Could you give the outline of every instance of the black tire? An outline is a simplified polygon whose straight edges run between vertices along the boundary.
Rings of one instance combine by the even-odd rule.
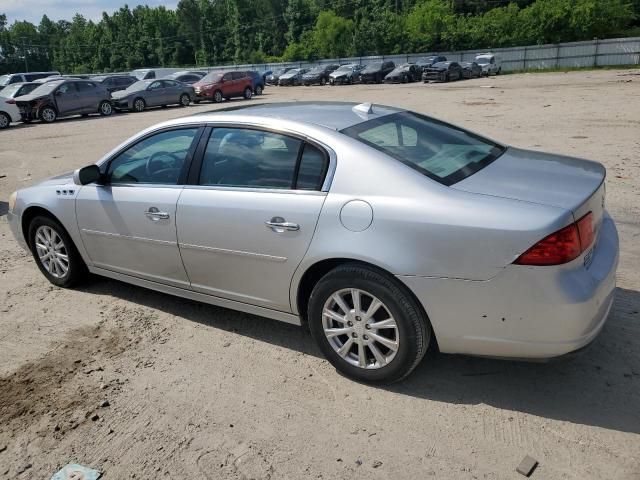
[[[4,112],[0,112],[0,129],[5,129],[9,127],[11,123],[11,118],[8,114]]]
[[[224,98],[221,91],[220,90],[216,90],[213,97],[213,101],[216,103],[221,103],[224,99]]]
[[[57,118],[57,113],[55,109],[53,107],[49,106],[45,106],[40,112],[40,120],[46,123],[53,123]]]
[[[320,85],[323,86],[325,86],[327,82],[325,77],[321,77],[320,81]]]
[[[255,89],[255,95],[262,95],[263,91],[263,87],[261,85],[257,85]]]
[[[40,270],[50,283],[63,288],[68,288],[78,284],[87,278],[88,272],[86,265],[77,250],[73,242],[64,228],[61,224],[52,218],[45,216],[37,216],[31,222],[29,226],[29,243],[35,262]],[[41,227],[47,227],[53,230],[63,242],[63,250],[66,254],[68,259],[68,268],[65,274],[56,276],[49,272],[40,258],[36,246],[36,235]]]
[[[250,87],[246,87],[243,93],[243,98],[247,100],[249,100],[252,98],[253,94],[253,93]]]
[[[136,112],[141,112],[145,110],[146,108],[146,103],[144,99],[142,98],[136,98],[133,103],[133,110]]]
[[[112,104],[108,101],[104,101],[100,103],[99,108],[99,112],[101,116],[110,116],[113,112],[113,108]]]
[[[179,99],[179,105],[182,107],[186,107],[190,105],[191,101],[191,99],[189,95],[185,93],[181,95]]]
[[[416,301],[403,285],[391,276],[374,268],[357,264],[346,264],[336,268],[328,273],[317,283],[310,296],[308,311],[309,327],[312,335],[327,359],[340,372],[353,379],[369,383],[384,384],[398,381],[408,376],[424,357],[431,341],[432,332],[428,319]],[[335,292],[353,288],[360,289],[379,299],[396,321],[399,347],[395,356],[384,366],[372,369],[359,367],[348,362],[339,355],[324,334],[323,319],[322,313],[326,303]]]

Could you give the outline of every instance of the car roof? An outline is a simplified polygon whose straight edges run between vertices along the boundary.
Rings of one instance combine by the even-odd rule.
[[[355,102],[331,102],[310,101],[304,102],[265,103],[264,104],[231,108],[198,114],[192,117],[201,120],[219,120],[227,116],[264,117],[282,119],[295,122],[327,127],[334,130],[341,130],[369,120],[404,111],[399,108],[380,105],[371,105],[371,112],[366,111],[367,104],[359,104]],[[354,107],[360,107],[356,111]]]

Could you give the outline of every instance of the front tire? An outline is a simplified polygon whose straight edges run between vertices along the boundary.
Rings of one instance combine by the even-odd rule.
[[[60,223],[50,217],[38,216],[31,221],[29,228],[29,242],[33,256],[40,270],[49,282],[57,286],[67,288],[77,284],[86,278],[88,271],[86,266],[71,239]]]
[[[340,372],[356,380],[371,383],[383,384],[398,381],[409,375],[425,355],[431,340],[431,330],[428,320],[420,307],[405,287],[392,277],[373,268],[356,264],[346,264],[333,270],[323,277],[314,288],[309,301],[308,316],[311,333],[329,362]]]
[[[111,103],[107,101],[103,101],[99,106],[99,111],[100,115],[105,116],[110,116],[113,112],[113,108]]]
[[[40,113],[40,118],[43,122],[48,123],[53,123],[57,118],[57,113],[55,109],[49,106],[45,107],[44,107]]]
[[[217,90],[214,94],[214,102],[217,103],[221,103],[224,99],[221,91],[219,90]]]
[[[144,99],[140,98],[138,98],[134,100],[133,108],[135,112],[141,112],[145,110],[146,106]]]
[[[185,107],[189,106],[191,102],[191,99],[189,95],[187,94],[182,94],[180,97],[179,102],[180,106]]]

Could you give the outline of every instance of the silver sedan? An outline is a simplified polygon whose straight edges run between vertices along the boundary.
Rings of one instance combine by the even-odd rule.
[[[366,104],[296,102],[288,104],[266,104],[168,121],[140,132],[93,164],[16,192],[10,197],[8,218],[16,240],[33,254],[36,264],[49,281],[63,288],[78,284],[90,272],[171,294],[308,327],[323,352],[336,369],[356,379],[374,383],[401,380],[415,368],[428,350],[505,358],[538,359],[560,356],[588,345],[601,330],[612,305],[618,256],[618,231],[605,209],[604,168],[599,163],[510,147],[432,118],[397,108]]]

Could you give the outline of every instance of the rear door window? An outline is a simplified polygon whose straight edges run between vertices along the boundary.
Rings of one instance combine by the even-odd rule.
[[[80,93],[86,93],[91,92],[95,90],[96,86],[94,83],[90,82],[77,82],[76,85]]]

